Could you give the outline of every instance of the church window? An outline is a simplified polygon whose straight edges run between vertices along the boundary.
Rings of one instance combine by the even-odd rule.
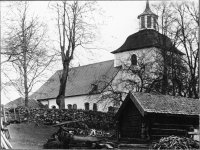
[[[68,104],[68,109],[72,109],[72,105],[70,104]]]
[[[150,28],[151,28],[151,16],[147,16],[147,27]]]
[[[89,103],[87,101],[85,104],[85,110],[89,110]]]
[[[113,107],[111,106],[108,107],[108,112],[112,112],[113,111]]]
[[[97,111],[97,104],[95,102],[93,105],[93,111]]]
[[[143,15],[141,18],[141,28],[145,28],[145,17]]]
[[[131,57],[131,65],[137,65],[137,57],[134,53]]]
[[[56,106],[54,105],[50,106],[53,108],[51,109],[56,109]]]
[[[73,109],[77,109],[77,105],[75,104],[73,104]]]

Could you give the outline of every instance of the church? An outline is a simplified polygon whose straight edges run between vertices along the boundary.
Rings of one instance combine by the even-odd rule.
[[[163,44],[170,49],[169,47],[173,47],[170,39],[164,35],[160,34],[158,31],[158,23],[157,25],[158,16],[152,12],[149,6],[148,0],[146,3],[146,7],[143,13],[138,16],[139,24],[139,31],[127,37],[126,41],[117,49],[111,52],[114,56],[114,60],[112,60],[71,68],[70,69],[68,80],[66,87],[65,96],[65,109],[81,109],[90,110],[107,111],[109,106],[119,106],[119,102],[117,105],[115,101],[108,100],[111,98],[109,95],[112,91],[110,89],[117,91],[120,96],[114,98],[123,100],[127,94],[122,94],[134,89],[124,89],[120,79],[131,79],[136,78],[134,75],[130,76],[122,71],[125,68],[132,66],[137,66],[140,58],[142,58],[146,62],[154,62]],[[58,107],[56,103],[56,97],[58,96],[59,88],[59,77],[62,70],[58,70],[34,93],[29,98],[35,99],[45,105],[48,105],[48,108],[52,108],[52,106]],[[184,54],[175,48],[173,48],[174,52],[179,55],[183,55]],[[154,63],[152,69],[158,64]],[[122,91],[120,95],[119,91]]]

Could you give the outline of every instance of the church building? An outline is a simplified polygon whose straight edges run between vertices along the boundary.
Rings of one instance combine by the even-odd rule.
[[[108,107],[116,105],[112,102],[106,101],[98,104],[99,97],[102,97],[102,93],[105,92],[109,85],[113,84],[118,91],[124,90],[122,86],[118,83],[120,79],[129,78],[134,78],[128,75],[124,74],[122,70],[128,66],[137,66],[138,64],[139,58],[143,57],[144,61],[154,62],[160,50],[164,45],[170,50],[172,50],[179,55],[183,55],[183,53],[176,49],[173,45],[171,41],[167,36],[163,35],[158,32],[158,16],[152,12],[149,6],[148,0],[146,3],[146,7],[143,13],[138,16],[139,24],[139,31],[129,36],[121,47],[111,52],[114,56],[114,60],[111,60],[87,65],[78,67],[70,68],[68,80],[66,87],[65,98],[65,109],[81,109],[90,110],[107,111]],[[55,105],[58,109],[56,102],[56,97],[58,96],[59,88],[59,76],[62,70],[58,70],[34,93],[29,97],[39,101],[50,108]],[[129,89],[127,92],[134,89]],[[105,109],[104,104],[107,104]],[[108,89],[107,93],[110,91]],[[122,98],[126,96],[124,95]]]

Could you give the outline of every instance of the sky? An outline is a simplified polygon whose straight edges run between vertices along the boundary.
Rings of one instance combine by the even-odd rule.
[[[102,8],[104,17],[99,18],[95,18],[99,22],[105,22],[99,26],[100,37],[97,42],[96,46],[99,47],[99,50],[93,50],[93,56],[89,53],[83,53],[76,57],[74,61],[74,66],[82,65],[109,60],[114,59],[113,54],[109,53],[120,47],[125,41],[128,36],[139,31],[139,22],[137,16],[141,14],[145,9],[146,1],[97,1],[98,5]],[[54,24],[52,22],[52,11],[48,10],[49,1],[32,1],[30,6],[32,11],[40,17],[43,21],[47,22],[50,30],[54,28]],[[1,103],[4,104],[13,100],[21,96],[18,93],[14,88],[10,88],[6,93],[1,92]],[[56,70],[61,69],[61,62],[59,65],[52,69],[51,74],[50,72],[49,77],[54,74]],[[2,7],[1,16],[5,14],[8,8],[4,8],[2,2],[1,7]],[[150,7],[152,3],[156,3],[159,1],[150,1]],[[33,89],[36,90],[42,85],[37,85],[38,86]],[[49,35],[54,37],[54,31]],[[2,80],[6,79],[2,77]]]

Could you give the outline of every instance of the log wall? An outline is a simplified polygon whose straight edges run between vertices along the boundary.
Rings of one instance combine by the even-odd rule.
[[[127,104],[120,117],[119,124],[119,128],[121,135],[122,138],[141,138],[141,132],[142,120],[142,116],[132,101],[129,101]]]
[[[149,132],[150,138],[152,141],[160,139],[161,137],[165,137],[173,135],[178,136],[187,136],[187,132],[191,130],[193,128],[198,128],[199,124],[199,117],[197,116],[176,115],[158,114],[150,114],[152,115],[148,115],[149,127]]]

